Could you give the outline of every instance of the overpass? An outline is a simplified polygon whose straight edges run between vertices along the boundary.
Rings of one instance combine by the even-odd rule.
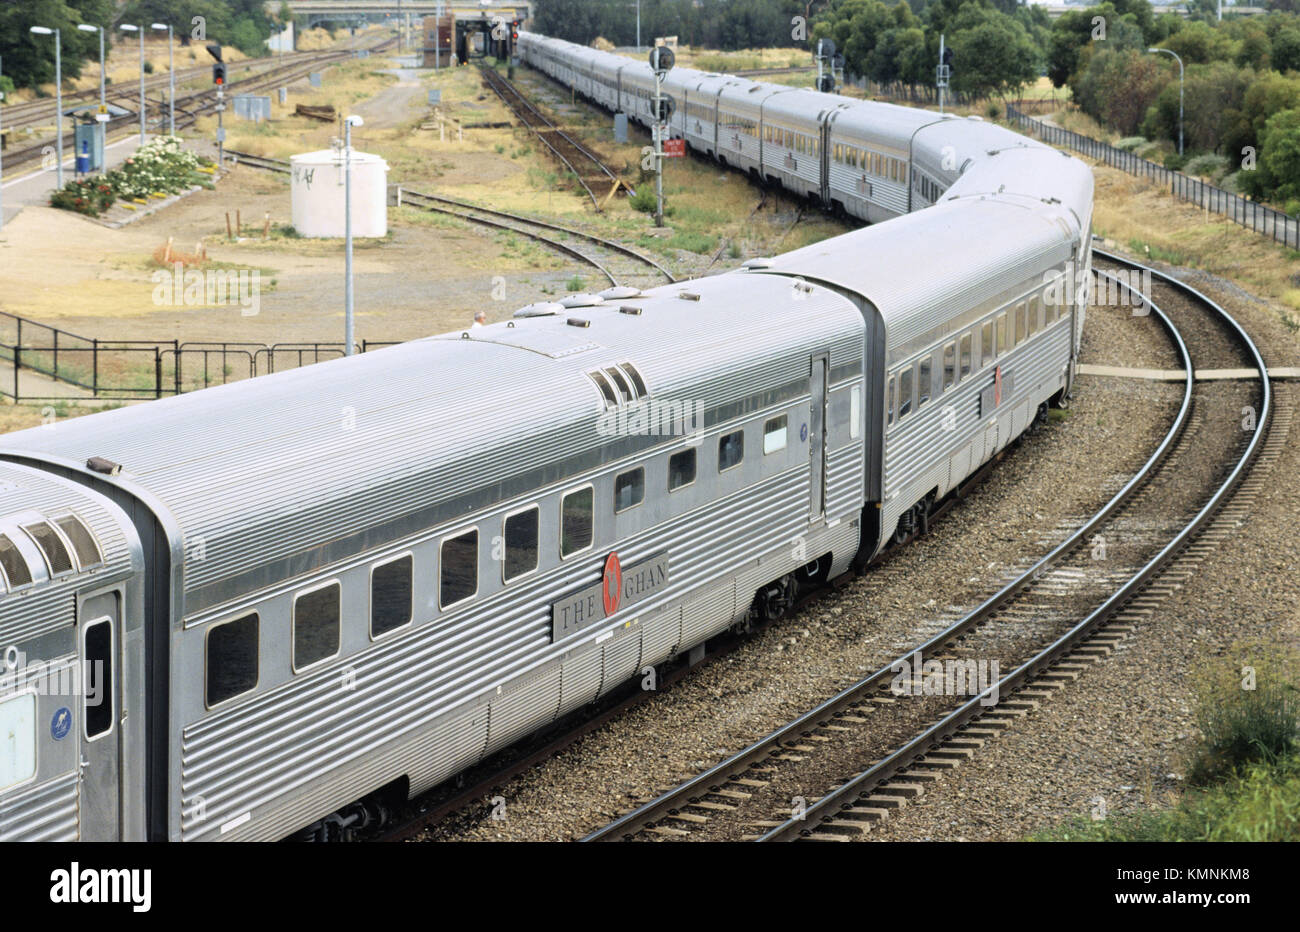
[[[506,22],[527,19],[531,14],[531,0],[287,0],[287,4],[294,15],[301,15],[317,22],[336,21],[377,20],[393,16],[408,16],[419,17],[441,15],[450,15],[460,19],[480,19],[486,14],[489,19],[494,15],[501,15]]]

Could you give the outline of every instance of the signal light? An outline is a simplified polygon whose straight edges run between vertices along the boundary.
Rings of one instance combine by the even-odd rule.
[[[213,66],[213,84],[220,86],[226,83],[226,63],[215,63]]]

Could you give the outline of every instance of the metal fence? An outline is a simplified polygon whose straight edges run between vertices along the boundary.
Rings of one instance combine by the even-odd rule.
[[[1102,142],[1028,116],[1014,105],[1007,105],[1008,117],[1029,129],[1050,144],[1069,148],[1128,173],[1146,177],[1168,187],[1175,197],[1226,217],[1255,232],[1272,237],[1275,241],[1295,249],[1300,249],[1300,221],[1268,206],[1237,195]]]
[[[16,402],[40,402],[83,399],[128,400],[160,398],[343,357],[344,343],[284,343],[145,341],[103,340],[85,337],[0,310],[0,395]],[[391,345],[398,341],[364,341],[353,347],[363,352]]]

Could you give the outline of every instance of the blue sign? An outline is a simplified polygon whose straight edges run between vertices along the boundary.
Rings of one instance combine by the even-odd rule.
[[[806,423],[802,423],[800,429],[800,438],[801,442],[806,441],[808,436],[808,428]]]
[[[64,739],[70,731],[72,723],[72,714],[69,708],[65,707],[60,707],[55,713],[51,722],[51,734],[54,740],[59,741]]]

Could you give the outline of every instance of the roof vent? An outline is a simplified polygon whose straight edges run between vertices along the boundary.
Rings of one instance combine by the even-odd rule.
[[[546,316],[552,316],[560,313],[565,310],[564,305],[556,302],[537,302],[525,306],[515,311],[512,316],[516,318],[522,318]]]
[[[623,305],[619,307],[619,313],[632,316],[640,316],[643,312],[643,308],[629,305]]]
[[[590,327],[591,323],[590,321],[577,318],[568,318],[566,322],[569,326],[584,328]]]
[[[601,298],[609,300],[624,300],[633,298],[642,297],[643,293],[640,289],[630,286],[616,286],[600,291],[599,295]]]
[[[695,301],[697,302],[701,300],[701,296],[699,293],[687,292],[684,291],[679,293],[678,297],[683,300],[690,301]]]
[[[775,266],[775,259],[768,257],[756,257],[748,260],[743,263],[741,268],[746,269],[766,269]]]
[[[86,463],[86,468],[91,471],[111,476],[115,476],[119,474],[122,468],[120,464],[101,457],[90,457]]]
[[[578,293],[562,297],[558,303],[568,309],[583,307],[599,306],[604,304],[604,299],[600,296],[596,294],[582,293]]]

